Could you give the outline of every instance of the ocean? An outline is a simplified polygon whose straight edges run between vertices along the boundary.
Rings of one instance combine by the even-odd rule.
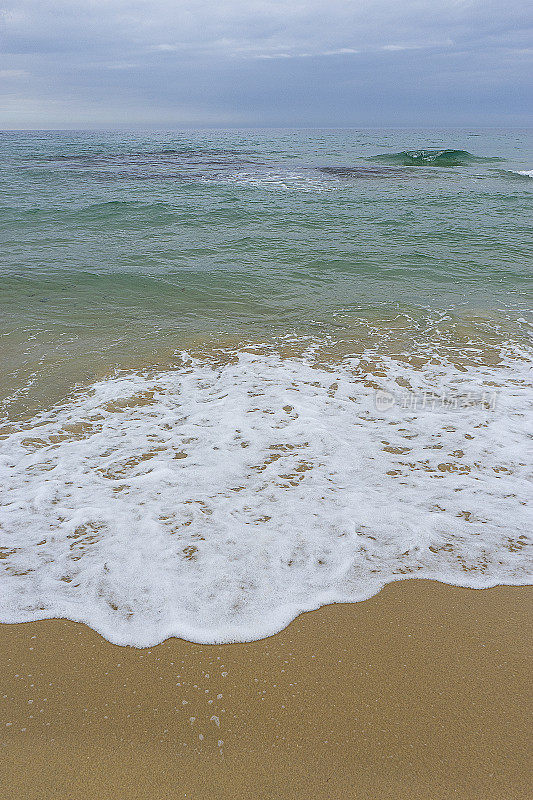
[[[531,583],[530,534],[531,320],[533,141],[528,131],[492,129],[276,130],[1,132],[0,136],[0,622],[62,617],[85,622],[115,643],[144,647],[176,635],[197,642],[247,641],[277,633],[301,612],[329,603],[365,600],[393,580],[424,577],[473,588]]]

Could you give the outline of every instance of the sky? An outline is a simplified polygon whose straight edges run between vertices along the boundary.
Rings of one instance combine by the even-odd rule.
[[[532,120],[533,5],[527,0],[83,0],[0,0],[0,129],[146,127],[274,127],[475,126],[528,125]]]

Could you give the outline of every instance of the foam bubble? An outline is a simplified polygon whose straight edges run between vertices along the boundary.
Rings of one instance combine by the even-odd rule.
[[[310,357],[282,357],[274,352],[240,352],[221,362],[184,356],[180,367],[155,374],[134,372],[103,380],[59,407],[3,430],[0,454],[0,554],[3,576],[0,583],[0,619],[8,623],[61,616],[85,622],[115,643],[148,647],[172,635],[203,643],[258,639],[281,630],[300,612],[334,601],[356,601],[372,596],[387,582],[408,577],[425,577],[470,587],[528,583],[532,579],[525,559],[527,482],[526,433],[529,400],[528,361],[508,358],[497,366],[457,367],[429,362],[419,368],[371,353],[326,366]]]

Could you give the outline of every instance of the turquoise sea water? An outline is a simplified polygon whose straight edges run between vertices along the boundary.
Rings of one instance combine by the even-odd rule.
[[[202,641],[252,638],[278,630],[305,607],[369,596],[387,581],[411,575],[476,586],[527,581],[524,556],[529,345],[532,261],[533,142],[523,130],[384,130],[141,131],[0,133],[0,316],[3,496],[0,507],[0,555],[6,570],[0,589],[0,618],[10,621],[56,615],[85,620],[118,642],[146,644],[174,633]]]
[[[338,334],[371,319],[388,318],[399,309],[426,326],[445,315],[480,315],[510,322],[509,335],[521,334],[515,321],[530,304],[531,254],[530,220],[533,179],[518,172],[533,169],[533,145],[526,131],[456,130],[272,131],[137,132],[66,132],[4,133],[0,138],[1,333],[7,364],[2,393],[4,399],[31,381],[36,399],[42,386],[61,384],[61,390],[118,366],[149,362],[191,340],[225,337],[269,339],[283,333],[302,335]]]

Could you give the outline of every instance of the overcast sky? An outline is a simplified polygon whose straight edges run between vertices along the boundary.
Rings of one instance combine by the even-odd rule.
[[[0,0],[0,128],[74,128],[132,126],[242,126],[523,125],[531,121],[532,4],[524,0],[84,0]]]

